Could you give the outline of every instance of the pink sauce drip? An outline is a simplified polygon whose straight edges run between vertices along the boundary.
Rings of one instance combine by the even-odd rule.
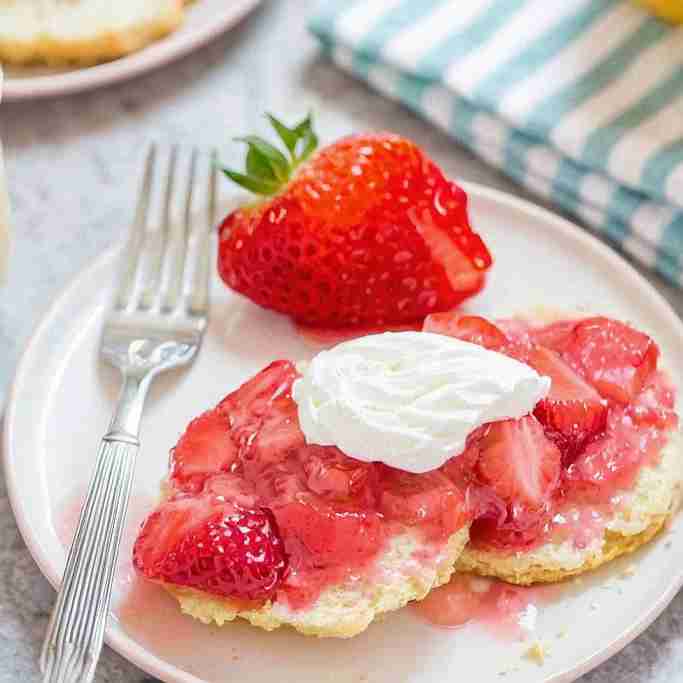
[[[115,614],[123,628],[138,641],[153,644],[155,649],[177,653],[185,642],[192,642],[191,635],[197,630],[193,620],[179,617],[178,605],[175,599],[160,586],[136,576],[127,585],[126,590],[121,592],[115,602]]]
[[[430,592],[424,600],[412,604],[412,609],[424,620],[435,626],[450,629],[460,628],[471,623],[477,624],[493,635],[504,640],[519,640],[529,636],[535,630],[538,608],[553,602],[562,594],[563,587],[559,585],[551,585],[536,587],[525,587],[515,586],[493,579],[482,578],[464,574],[458,574],[447,584]]]

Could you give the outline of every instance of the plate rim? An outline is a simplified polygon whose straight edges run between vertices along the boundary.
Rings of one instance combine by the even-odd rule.
[[[224,5],[224,10],[217,14],[215,21],[207,22],[206,26],[186,35],[170,34],[164,39],[152,43],[138,51],[111,61],[52,75],[12,78],[5,76],[0,92],[4,102],[14,102],[66,95],[93,89],[136,77],[182,57],[204,46],[241,21],[263,1],[261,0],[234,0]]]
[[[29,378],[27,373],[34,347],[58,314],[63,302],[86,274],[99,268],[103,262],[113,259],[120,246],[115,244],[109,247],[89,265],[77,272],[62,288],[34,327],[21,354],[7,397],[2,438],[2,463],[6,481],[10,505],[23,540],[41,572],[55,588],[59,579],[52,570],[37,538],[32,535],[23,511],[19,487],[10,463],[14,440],[13,427],[18,406],[18,397]],[[566,218],[531,201],[479,183],[457,180],[469,195],[496,203],[512,210],[532,215],[560,234],[598,255],[634,281],[639,289],[647,295],[652,305],[683,341],[683,323],[663,295],[618,252],[589,232]],[[683,586],[683,566],[677,574],[673,575],[666,588],[638,620],[628,625],[602,650],[586,657],[572,666],[545,679],[543,683],[569,683],[603,663],[640,635],[664,610]],[[206,683],[205,681],[169,663],[153,654],[123,633],[113,630],[109,624],[106,630],[105,640],[116,652],[147,673],[169,683]]]

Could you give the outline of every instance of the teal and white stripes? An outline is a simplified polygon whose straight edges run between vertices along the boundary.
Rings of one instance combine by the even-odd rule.
[[[625,0],[468,0],[326,0],[312,19],[311,28],[335,62],[442,127],[490,163],[498,167],[535,192],[585,220],[633,256],[683,286],[683,30],[659,22]]]

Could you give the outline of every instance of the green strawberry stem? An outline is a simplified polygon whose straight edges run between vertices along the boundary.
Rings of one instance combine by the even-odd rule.
[[[248,146],[245,162],[246,174],[224,167],[222,169],[223,173],[240,186],[256,194],[267,196],[276,194],[288,183],[298,166],[306,160],[317,147],[318,139],[313,129],[312,118],[310,113],[301,122],[290,128],[271,114],[266,115],[284,147],[286,155],[282,150],[259,137],[252,135],[236,138],[236,141],[244,142]]]

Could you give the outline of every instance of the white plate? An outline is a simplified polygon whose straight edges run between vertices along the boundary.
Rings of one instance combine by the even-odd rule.
[[[268,681],[397,683],[437,683],[457,675],[463,680],[494,681],[500,671],[509,670],[505,681],[530,683],[569,682],[606,659],[642,631],[669,602],[683,583],[683,542],[680,516],[667,532],[633,558],[639,570],[627,580],[621,576],[625,565],[618,562],[592,575],[551,604],[541,608],[535,636],[552,645],[551,656],[542,667],[521,658],[523,643],[498,640],[474,623],[457,631],[440,630],[421,622],[410,608],[391,615],[350,641],[308,639],[286,629],[269,634],[240,623],[220,629],[208,627],[180,615],[173,601],[159,589],[133,578],[129,557],[134,531],[157,495],[159,479],[165,474],[167,454],[188,421],[275,357],[301,357],[311,353],[287,318],[260,309],[216,283],[213,289],[212,321],[195,367],[158,381],[147,406],[130,519],[117,585],[116,605],[107,632],[107,643],[146,671],[168,682]],[[117,387],[116,377],[97,360],[98,333],[111,287],[116,253],[110,251],[80,275],[60,297],[33,336],[18,369],[6,415],[4,457],[10,496],[23,537],[40,567],[52,584],[57,584],[65,563],[64,539],[73,525],[80,496],[86,487],[98,440],[105,430]],[[541,304],[570,308],[585,307],[628,319],[655,335],[675,378],[683,376],[683,326],[662,298],[616,254],[571,224],[529,204],[492,190],[470,185],[472,220],[487,240],[497,261],[485,292],[469,305],[472,310],[505,315]],[[556,635],[568,628],[565,638]]]
[[[259,4],[260,0],[198,0],[186,8],[186,17],[182,26],[168,36],[132,54],[112,61],[86,68],[4,67],[5,77],[2,93],[5,101],[62,95],[101,86],[136,76],[186,54],[204,45],[235,24]]]

